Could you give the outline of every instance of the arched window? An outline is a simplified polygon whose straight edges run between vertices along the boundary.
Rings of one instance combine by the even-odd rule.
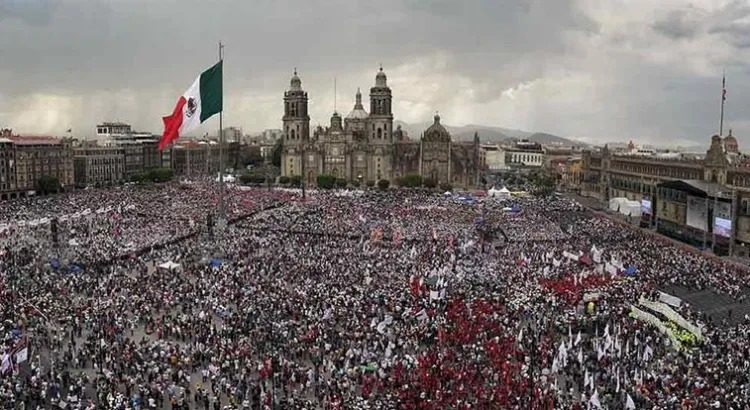
[[[295,139],[295,130],[292,130],[290,135],[290,139],[293,139],[291,140]]]
[[[382,138],[382,130],[383,129],[379,128],[377,130],[377,138],[380,139]]]

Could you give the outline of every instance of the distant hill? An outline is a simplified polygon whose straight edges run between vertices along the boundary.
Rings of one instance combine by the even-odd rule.
[[[443,124],[450,134],[458,141],[472,141],[476,131],[479,135],[480,139],[483,143],[505,142],[511,140],[529,139],[529,140],[543,144],[574,145],[588,145],[582,142],[568,139],[551,134],[539,132],[534,132],[490,126],[473,124],[462,126],[454,126]],[[432,123],[425,123],[411,124],[396,120],[395,124],[407,132],[412,139],[417,139],[425,129],[427,129]]]

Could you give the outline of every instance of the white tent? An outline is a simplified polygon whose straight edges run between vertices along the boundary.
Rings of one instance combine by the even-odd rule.
[[[623,197],[616,197],[609,200],[609,206],[610,210],[620,213],[627,216],[637,217],[641,217],[641,207],[639,201],[633,201]]]
[[[222,180],[223,178],[223,182],[233,183],[236,182],[236,178],[233,176],[228,174],[224,174]],[[215,180],[217,182],[219,182],[219,177],[217,173],[217,176]]]
[[[172,261],[168,261],[157,266],[160,267],[158,268],[165,269],[171,271],[177,270],[182,266]]]
[[[511,197],[511,193],[506,187],[502,187],[502,188],[498,190],[493,187],[488,192],[488,196],[493,198],[506,199],[510,198]]]

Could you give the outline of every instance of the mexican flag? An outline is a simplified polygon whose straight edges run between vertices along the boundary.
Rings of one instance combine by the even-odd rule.
[[[179,99],[171,115],[163,117],[164,127],[164,132],[159,144],[159,150],[162,150],[181,136],[193,130],[210,117],[222,111],[223,107],[222,60],[215,65],[202,73]]]

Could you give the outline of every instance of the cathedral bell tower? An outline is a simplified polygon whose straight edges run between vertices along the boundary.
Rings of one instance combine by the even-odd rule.
[[[301,81],[295,70],[290,82],[290,87],[284,94],[283,138],[282,167],[282,175],[287,176],[300,175],[304,172],[302,161],[306,146],[309,141],[309,124],[310,118],[308,114],[308,96],[301,86]]]
[[[369,117],[370,121],[368,133],[370,143],[375,145],[386,144],[391,144],[393,141],[393,115],[391,109],[392,99],[391,89],[387,86],[387,78],[381,66],[376,76],[375,86],[370,89],[370,113]]]

